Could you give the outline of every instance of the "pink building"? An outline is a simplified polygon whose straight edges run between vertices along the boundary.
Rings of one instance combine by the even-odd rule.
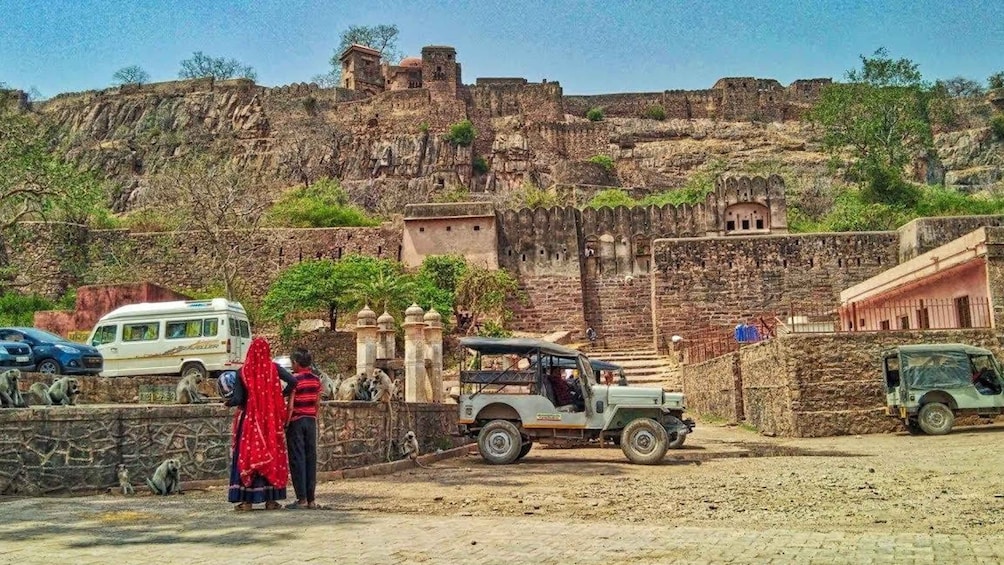
[[[993,303],[1004,305],[1004,296],[994,296],[990,289],[992,254],[988,255],[989,242],[1004,235],[1000,228],[981,228],[975,231],[896,266],[841,292],[840,331],[863,331],[907,329],[940,329],[996,326],[991,314]]]

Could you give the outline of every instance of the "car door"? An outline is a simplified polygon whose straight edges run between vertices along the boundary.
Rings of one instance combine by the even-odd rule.
[[[96,328],[93,336],[89,344],[96,348],[102,356],[103,360],[103,369],[101,374],[104,376],[117,376],[123,368],[122,357],[119,351],[119,326],[115,323],[106,323]]]

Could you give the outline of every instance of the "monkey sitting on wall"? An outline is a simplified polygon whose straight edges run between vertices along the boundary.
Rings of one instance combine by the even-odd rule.
[[[49,395],[49,387],[40,382],[36,382],[29,387],[29,391],[37,400],[36,404],[40,405],[51,406],[53,401]]]
[[[334,379],[327,375],[328,374],[320,374],[321,386],[321,398],[324,400],[336,400],[338,395],[338,390],[342,381],[342,377],[341,374],[337,374]]]
[[[75,405],[75,399],[80,393],[79,386],[79,382],[76,378],[64,377],[55,381],[50,387],[48,392],[51,400],[54,405]]]
[[[418,441],[414,431],[409,430],[404,438],[401,453],[403,458],[407,458],[413,461],[418,467],[425,467],[418,459],[420,454]]]
[[[129,477],[129,472],[124,464],[119,464],[117,467],[117,475],[122,495],[132,495],[136,493],[131,483]]]
[[[191,374],[182,378],[179,382],[176,388],[176,402],[179,404],[189,404],[204,403],[209,401],[198,391],[198,386],[202,381],[201,375],[195,374]]]
[[[370,380],[364,373],[359,375],[343,380],[338,390],[337,400],[342,401],[368,401],[370,398],[369,384]]]
[[[0,374],[0,407],[10,407],[19,408],[28,406],[23,397],[19,389],[20,371],[16,369],[11,369]]]
[[[396,386],[392,379],[381,369],[376,369],[370,382],[369,386],[370,396],[370,400],[380,402],[389,402],[394,398],[396,391]]]
[[[180,461],[177,459],[166,459],[157,467],[152,478],[147,479],[147,484],[153,493],[159,495],[182,494],[180,483]]]

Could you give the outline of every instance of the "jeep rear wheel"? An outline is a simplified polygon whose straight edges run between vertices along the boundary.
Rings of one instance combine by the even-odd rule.
[[[950,432],[954,423],[954,415],[951,409],[942,403],[932,402],[922,406],[919,412],[918,419],[920,428],[926,433],[930,435],[944,435]]]
[[[656,464],[662,460],[668,448],[669,440],[667,431],[654,419],[642,418],[630,422],[622,431],[620,444],[625,456],[634,464]]]
[[[480,454],[488,463],[496,465],[504,465],[513,463],[519,458],[523,443],[519,429],[511,422],[504,420],[493,420],[483,427],[478,436],[478,445]]]
[[[921,435],[924,433],[916,419],[907,419],[904,423],[906,429],[910,435]]]
[[[669,449],[678,449],[682,448],[688,434],[675,433],[668,445]]]

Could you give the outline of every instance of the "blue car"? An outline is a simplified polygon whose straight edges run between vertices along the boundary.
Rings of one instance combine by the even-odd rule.
[[[103,358],[97,349],[88,345],[73,342],[54,334],[34,328],[14,327],[12,328],[0,328],[0,341],[16,343],[29,346],[33,355],[36,370],[41,373],[56,375],[98,375],[103,368]]]
[[[30,347],[22,343],[14,342],[0,341],[0,373],[12,369],[17,369],[23,372],[31,372],[35,370],[35,365],[33,356]]]

